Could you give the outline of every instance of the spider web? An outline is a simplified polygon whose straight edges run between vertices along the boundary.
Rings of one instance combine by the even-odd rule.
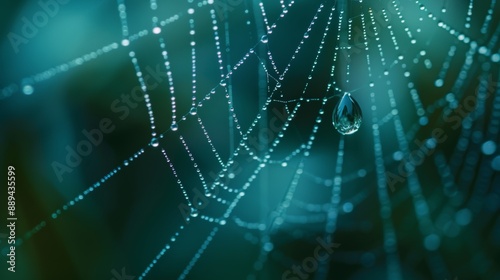
[[[120,271],[141,279],[356,279],[370,277],[396,279],[499,278],[500,185],[499,122],[500,118],[498,5],[496,1],[453,3],[445,1],[186,1],[180,4],[154,0],[135,3],[120,0],[95,7],[100,17],[114,16],[101,35],[93,31],[83,54],[34,75],[9,74],[22,80],[2,88],[4,163],[15,166],[19,173],[19,262],[38,269],[18,271],[22,278],[41,279],[79,275],[83,279],[119,278]],[[331,113],[342,94],[350,93],[363,110],[363,123],[358,133],[342,136],[331,125]],[[101,129],[102,139],[74,166],[68,166],[68,146],[75,151],[86,138],[81,130]],[[322,244],[333,244],[334,252],[319,260],[313,253]],[[114,127],[108,134],[102,127]]]

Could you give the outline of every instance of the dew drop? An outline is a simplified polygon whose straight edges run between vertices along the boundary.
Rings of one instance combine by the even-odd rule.
[[[439,78],[440,79],[435,80],[435,83],[434,83],[436,87],[442,87],[444,85],[444,81],[443,80]]]
[[[25,95],[29,95],[33,94],[34,90],[33,86],[29,85],[24,85],[22,89],[22,90]]]
[[[161,32],[161,28],[159,27],[154,27],[153,29],[153,33],[156,34],[162,33]]]
[[[175,121],[175,123],[172,123],[171,126],[171,130],[173,131],[177,131],[178,129],[178,125]]]
[[[484,142],[481,147],[483,154],[487,155],[491,155],[495,153],[497,146],[494,141],[490,140],[485,142]]]
[[[190,215],[193,217],[197,217],[199,214],[198,210],[195,208],[191,208]]]
[[[426,249],[430,251],[434,251],[438,249],[440,244],[440,238],[438,235],[434,234],[431,234],[424,238],[424,245]]]
[[[491,57],[491,60],[494,62],[499,62],[500,60],[500,54],[496,53],[497,54],[493,54]]]
[[[264,43],[268,43],[268,39],[267,35],[263,35],[261,38],[261,42]]]
[[[190,114],[192,115],[196,115],[197,113],[197,108],[196,107],[192,107],[190,110]]]
[[[428,123],[428,118],[424,116],[422,116],[421,118],[420,116],[419,123],[421,126],[426,126]]]
[[[500,155],[496,156],[491,162],[491,168],[496,171],[500,171]]]
[[[153,147],[157,147],[159,146],[159,142],[158,138],[154,137],[153,137],[151,141],[151,146]]]
[[[352,212],[352,211],[354,207],[352,203],[351,202],[347,202],[343,204],[342,208],[345,213],[349,213]]]
[[[266,242],[263,247],[263,248],[266,252],[270,252],[272,251],[274,247],[272,243],[270,242]]]
[[[354,134],[359,128],[362,122],[362,112],[360,107],[358,103],[353,99],[349,93],[345,93],[336,106],[333,112],[332,119],[333,125],[338,132],[344,135]]]

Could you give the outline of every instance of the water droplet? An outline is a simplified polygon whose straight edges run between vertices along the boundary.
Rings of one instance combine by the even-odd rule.
[[[172,123],[171,126],[171,130],[173,131],[177,131],[178,129],[178,125],[175,121],[175,123]]]
[[[428,123],[428,118],[424,116],[422,116],[421,118],[420,116],[419,123],[421,126],[426,126]]]
[[[332,121],[335,128],[338,132],[344,135],[354,134],[359,128],[362,122],[362,112],[360,107],[358,103],[353,99],[349,93],[345,93],[336,106],[333,112]]]
[[[267,252],[268,252],[272,251],[274,247],[272,243],[270,242],[266,242],[263,247],[263,249]]]
[[[496,171],[500,171],[500,155],[496,156],[491,162],[491,168]]]
[[[440,245],[440,237],[436,234],[429,234],[431,235],[426,236],[424,240],[424,245],[426,249],[430,251],[434,251],[438,249]]]
[[[196,115],[197,113],[197,108],[196,107],[192,107],[190,110],[190,114],[192,115]]]
[[[33,86],[29,85],[24,85],[22,89],[24,94],[26,95],[30,95],[33,94],[34,90]]]
[[[491,57],[491,60],[494,62],[499,62],[500,60],[500,54],[496,53],[497,54],[493,54]]]
[[[481,147],[483,154],[487,155],[491,155],[495,153],[497,146],[494,141],[490,140],[485,142],[484,142]]]
[[[352,211],[354,207],[352,203],[351,202],[347,202],[343,204],[342,208],[345,213],[349,213],[352,212]]]
[[[153,147],[157,147],[159,146],[159,142],[158,138],[154,137],[153,137],[151,141],[151,146]]]
[[[154,27],[153,29],[153,33],[156,34],[162,33],[161,32],[161,28],[159,27]]]
[[[191,208],[190,215],[193,217],[197,217],[199,214],[198,210],[195,208]]]
[[[223,79],[220,81],[220,85],[223,87],[225,87],[227,84],[225,79]]]
[[[261,42],[264,43],[268,43],[268,39],[267,35],[263,35],[261,38]]]

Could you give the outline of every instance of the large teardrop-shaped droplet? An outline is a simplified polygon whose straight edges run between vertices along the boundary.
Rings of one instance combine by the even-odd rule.
[[[338,103],[333,111],[332,121],[335,128],[338,132],[344,135],[352,134],[356,132],[359,128],[362,122],[362,112],[360,107],[358,103],[353,99],[349,93],[345,93]]]

